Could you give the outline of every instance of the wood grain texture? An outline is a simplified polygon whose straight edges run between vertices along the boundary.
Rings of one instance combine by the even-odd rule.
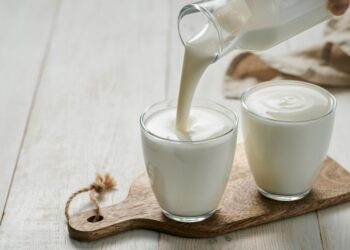
[[[94,178],[96,172],[109,172],[115,176],[118,182],[118,191],[106,196],[102,204],[113,204],[124,198],[127,194],[130,182],[144,170],[139,129],[139,115],[149,105],[164,98],[168,25],[167,2],[155,0],[146,1],[112,0],[69,0],[61,3],[55,30],[30,120],[7,205],[6,213],[0,228],[0,249],[73,249],[78,248],[117,249],[157,249],[159,234],[151,231],[141,231],[127,233],[88,245],[69,239],[63,211],[65,202],[71,193]],[[90,204],[87,197],[83,195],[73,203],[73,209],[86,209]]]
[[[234,232],[219,236],[202,239],[192,239],[177,237],[166,234],[161,234],[159,248],[164,250],[175,249],[201,249],[205,250],[214,249],[267,249],[322,249],[320,238],[311,237],[313,228],[318,228],[318,224],[317,220],[310,220],[309,213],[302,215],[282,220],[246,229],[239,230]]]
[[[1,223],[2,215],[15,167],[17,163],[17,159],[21,146],[31,107],[38,81],[42,73],[41,69],[44,62],[51,30],[54,22],[55,12],[57,8],[57,1],[38,0],[28,1],[24,0],[14,1],[6,1],[2,0],[0,3],[0,225]]]
[[[228,186],[224,194],[218,210],[212,217],[205,221],[198,223],[178,223],[166,218],[162,213],[153,194],[146,174],[141,175],[132,184],[127,199],[118,204],[101,209],[103,220],[91,224],[87,219],[95,215],[93,210],[71,216],[68,227],[71,238],[82,240],[95,240],[113,234],[137,228],[143,228],[150,229],[184,237],[196,237],[200,238],[211,237],[227,233],[232,231],[302,214],[327,207],[350,200],[350,174],[330,158],[327,158],[310,194],[304,199],[294,202],[278,202],[267,199],[258,194],[253,178],[250,173],[243,145],[237,147],[235,159]]]

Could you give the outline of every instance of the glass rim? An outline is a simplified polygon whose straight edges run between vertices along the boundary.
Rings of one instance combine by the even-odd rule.
[[[328,116],[334,113],[336,109],[337,105],[337,103],[336,99],[330,92],[323,88],[317,85],[307,82],[295,80],[270,80],[272,81],[268,81],[260,83],[249,88],[245,90],[241,96],[240,100],[242,108],[250,114],[259,119],[276,123],[285,124],[299,124],[313,122],[319,120]],[[266,117],[263,116],[256,113],[249,109],[249,108],[245,100],[246,97],[252,90],[264,87],[268,85],[272,85],[289,84],[287,83],[292,84],[305,85],[310,86],[315,89],[319,90],[323,93],[324,93],[330,98],[331,102],[331,107],[328,112],[325,113],[320,116],[310,119],[301,120],[293,121],[288,121]]]
[[[206,99],[198,98],[194,98],[192,105],[192,107],[198,107],[198,105],[196,106],[196,102],[201,102],[214,105],[222,109],[227,112],[234,117],[234,120],[230,117],[223,113],[222,114],[232,121],[232,125],[230,129],[221,134],[217,135],[217,136],[206,139],[196,140],[188,141],[190,140],[176,140],[162,137],[152,132],[148,129],[147,128],[144,119],[145,115],[152,109],[162,104],[169,104],[177,101],[178,100],[174,99],[159,101],[153,104],[148,107],[141,113],[139,121],[141,126],[142,130],[143,131],[147,134],[158,139],[159,140],[173,143],[190,144],[200,144],[208,142],[217,140],[223,137],[224,137],[232,132],[233,133],[237,132],[239,119],[237,113],[220,104]],[[176,109],[176,106],[172,107]],[[216,111],[221,113],[220,111],[214,110]]]

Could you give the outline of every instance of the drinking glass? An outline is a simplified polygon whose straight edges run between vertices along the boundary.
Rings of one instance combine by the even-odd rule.
[[[158,112],[170,109],[176,109],[176,101],[165,101],[155,104],[147,109],[141,116],[140,120],[143,151],[144,159],[151,186],[157,200],[165,216],[171,219],[182,222],[199,222],[209,217],[215,212],[226,187],[231,171],[236,145],[238,117],[235,113],[224,107],[211,101],[201,100],[195,100],[192,106],[225,115],[231,122],[229,129],[225,130],[218,134],[213,138],[201,140],[174,140],[162,137],[147,127],[147,120]]]

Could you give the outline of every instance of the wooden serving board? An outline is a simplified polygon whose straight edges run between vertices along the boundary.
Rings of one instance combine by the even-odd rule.
[[[102,208],[101,212],[103,219],[94,223],[87,221],[94,215],[94,211],[87,211],[71,216],[68,226],[70,236],[75,239],[85,241],[96,240],[100,238],[132,229],[149,229],[185,237],[210,237],[230,232],[236,230],[306,213],[350,200],[350,174],[331,158],[327,158],[310,194],[302,200],[291,202],[280,202],[267,199],[258,193],[248,166],[243,145],[237,145],[237,148],[234,162],[229,183],[220,204],[218,211],[210,218],[202,222],[189,224],[172,221],[163,215],[152,192],[146,173],[136,178],[131,187],[127,198],[118,204]]]

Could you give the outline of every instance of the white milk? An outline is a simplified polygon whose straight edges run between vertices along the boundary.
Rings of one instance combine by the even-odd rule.
[[[285,121],[302,121],[314,119],[322,116],[331,110],[333,100],[328,93],[325,93],[312,85],[307,85],[295,84],[291,81],[288,81],[288,84],[275,85],[272,87],[261,87],[256,89],[246,96],[245,100],[249,110],[258,115],[264,117],[276,120]]]
[[[198,82],[208,66],[214,61],[216,54],[215,54],[217,45],[214,40],[210,39],[215,31],[211,24],[207,24],[202,31],[197,34],[193,39],[189,41],[185,48],[179,95],[178,98],[178,103],[176,121],[176,127],[178,131],[186,132],[188,128],[188,119],[190,111],[192,101]]]
[[[235,114],[218,105],[199,105],[193,104],[187,132],[183,133],[176,130],[176,105],[150,109],[141,119],[143,123],[142,139],[145,162],[153,191],[161,207],[167,215],[183,217],[197,217],[203,216],[203,220],[214,212],[221,198],[230,175],[236,143],[237,128],[237,118]],[[190,219],[181,221],[192,222],[200,220]]]
[[[246,92],[242,98],[242,116],[244,139],[249,164],[257,185],[262,191],[278,195],[292,196],[309,192],[314,181],[326,156],[331,136],[334,118],[335,100],[327,91],[314,85],[295,81],[276,81],[259,85]]]

